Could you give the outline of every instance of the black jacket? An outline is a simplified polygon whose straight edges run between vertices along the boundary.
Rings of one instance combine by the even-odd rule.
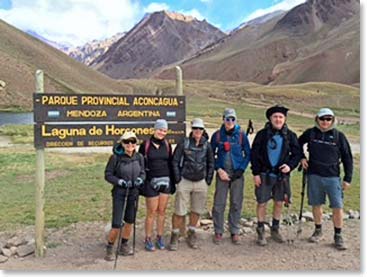
[[[173,169],[175,181],[176,184],[179,183],[182,177],[191,181],[199,181],[205,179],[206,183],[210,185],[212,181],[214,173],[214,157],[212,149],[210,144],[205,137],[202,137],[197,147],[195,140],[191,137],[189,138],[185,138],[182,142],[178,144],[174,152],[173,159]]]
[[[326,132],[321,132],[320,128],[314,127],[306,130],[299,138],[299,143],[302,148],[304,144],[308,143],[309,163],[308,174],[316,174],[325,177],[335,177],[340,176],[340,160],[343,164],[345,175],[343,180],[350,183],[352,179],[353,167],[353,159],[350,146],[344,134],[336,129],[332,129]],[[303,155],[304,159],[305,155]]]
[[[127,181],[131,181],[132,183],[139,177],[144,181],[146,177],[144,163],[144,157],[139,153],[135,152],[132,157],[125,154],[121,145],[122,144],[116,144],[113,148],[113,152],[114,154],[110,157],[105,169],[105,180],[113,185],[118,185],[119,178]]]
[[[253,176],[258,175],[261,173],[266,173],[272,171],[272,167],[269,161],[267,150],[267,144],[269,139],[275,134],[276,130],[272,129],[269,121],[265,126],[265,128],[261,129],[256,135],[252,145],[251,156],[251,167]],[[302,154],[301,149],[298,142],[296,134],[293,132],[285,125],[279,133],[283,138],[285,143],[283,143],[279,164],[287,164],[292,170],[296,168],[301,158]]]

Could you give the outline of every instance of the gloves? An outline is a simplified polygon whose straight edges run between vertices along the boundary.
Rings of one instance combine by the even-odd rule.
[[[123,179],[119,179],[118,182],[118,186],[119,186],[123,188],[128,188],[132,187],[132,185],[131,181],[126,181]]]
[[[134,186],[139,188],[140,187],[142,186],[144,182],[142,178],[138,177],[137,178],[134,183]]]
[[[244,170],[238,169],[239,170],[235,170],[231,179],[234,180],[239,179],[242,175],[243,177]]]

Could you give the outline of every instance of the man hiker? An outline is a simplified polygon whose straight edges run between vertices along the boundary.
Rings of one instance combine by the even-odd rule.
[[[256,230],[258,235],[257,244],[263,246],[267,244],[265,236],[265,231],[264,224],[266,216],[266,204],[272,197],[274,202],[273,211],[273,217],[271,229],[271,236],[276,242],[283,243],[285,240],[279,231],[279,225],[282,211],[282,207],[284,200],[291,202],[290,177],[290,172],[297,167],[301,157],[301,150],[298,143],[296,134],[288,128],[286,123],[288,108],[277,105],[267,109],[266,114],[268,121],[265,125],[256,135],[252,145],[251,158],[252,170],[255,186],[255,192],[257,204],[257,215],[258,225]]]
[[[332,207],[334,230],[334,237],[335,247],[339,250],[345,250],[346,246],[342,238],[343,214],[343,191],[349,188],[352,179],[353,167],[353,159],[349,143],[344,134],[336,129],[336,121],[335,116],[332,110],[328,108],[322,108],[317,114],[315,118],[315,126],[305,131],[299,138],[299,143],[301,147],[307,143],[308,145],[309,159],[307,160],[304,154],[301,161],[303,168],[307,170],[308,188],[308,203],[312,206],[312,210],[315,224],[315,229],[313,235],[309,238],[309,242],[318,242],[322,236],[322,205],[325,204],[326,194],[328,197],[331,209]],[[343,164],[344,170],[344,177],[342,182],[340,178],[340,167],[339,169],[340,160]]]
[[[238,124],[236,124],[237,118],[235,110],[231,108],[225,108],[223,115],[223,123],[219,130],[214,133],[211,138],[211,144],[215,157],[216,183],[213,207],[212,212],[215,233],[213,239],[214,243],[219,244],[222,242],[222,238],[224,231],[224,214],[228,192],[230,193],[230,207],[228,215],[229,230],[231,234],[231,241],[235,244],[239,244],[239,225],[242,209],[244,189],[244,172],[247,167],[250,160],[250,146],[247,136]]]
[[[214,173],[214,158],[210,143],[205,135],[205,128],[203,120],[199,118],[195,118],[191,123],[192,131],[187,139],[186,137],[183,142],[179,143],[175,149],[172,162],[175,182],[177,186],[175,201],[175,209],[172,218],[172,232],[170,246],[170,250],[175,251],[178,247],[178,241],[180,229],[185,223],[185,215],[190,211],[190,218],[189,222],[187,242],[189,246],[194,249],[198,249],[196,231],[196,227],[200,217],[206,210],[206,204],[208,187],[212,181]]]

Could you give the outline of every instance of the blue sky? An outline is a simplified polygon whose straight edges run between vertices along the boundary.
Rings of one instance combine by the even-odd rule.
[[[301,3],[305,2],[305,0],[209,0],[164,0],[160,1],[142,0],[35,0],[31,1],[25,0],[0,0],[0,19],[23,30],[32,30],[48,39],[59,42],[66,42],[73,45],[80,45],[94,39],[101,39],[112,36],[118,32],[128,31],[140,20],[145,13],[164,9],[191,15],[201,20],[205,19],[210,23],[225,31],[230,31],[246,21],[276,10],[288,10]]]

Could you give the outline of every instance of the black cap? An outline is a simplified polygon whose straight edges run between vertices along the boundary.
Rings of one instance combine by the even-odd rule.
[[[268,108],[266,112],[266,116],[268,120],[269,120],[272,114],[280,112],[278,113],[281,113],[285,115],[283,116],[287,116],[287,113],[289,109],[283,106],[279,105],[275,105],[275,106]]]

